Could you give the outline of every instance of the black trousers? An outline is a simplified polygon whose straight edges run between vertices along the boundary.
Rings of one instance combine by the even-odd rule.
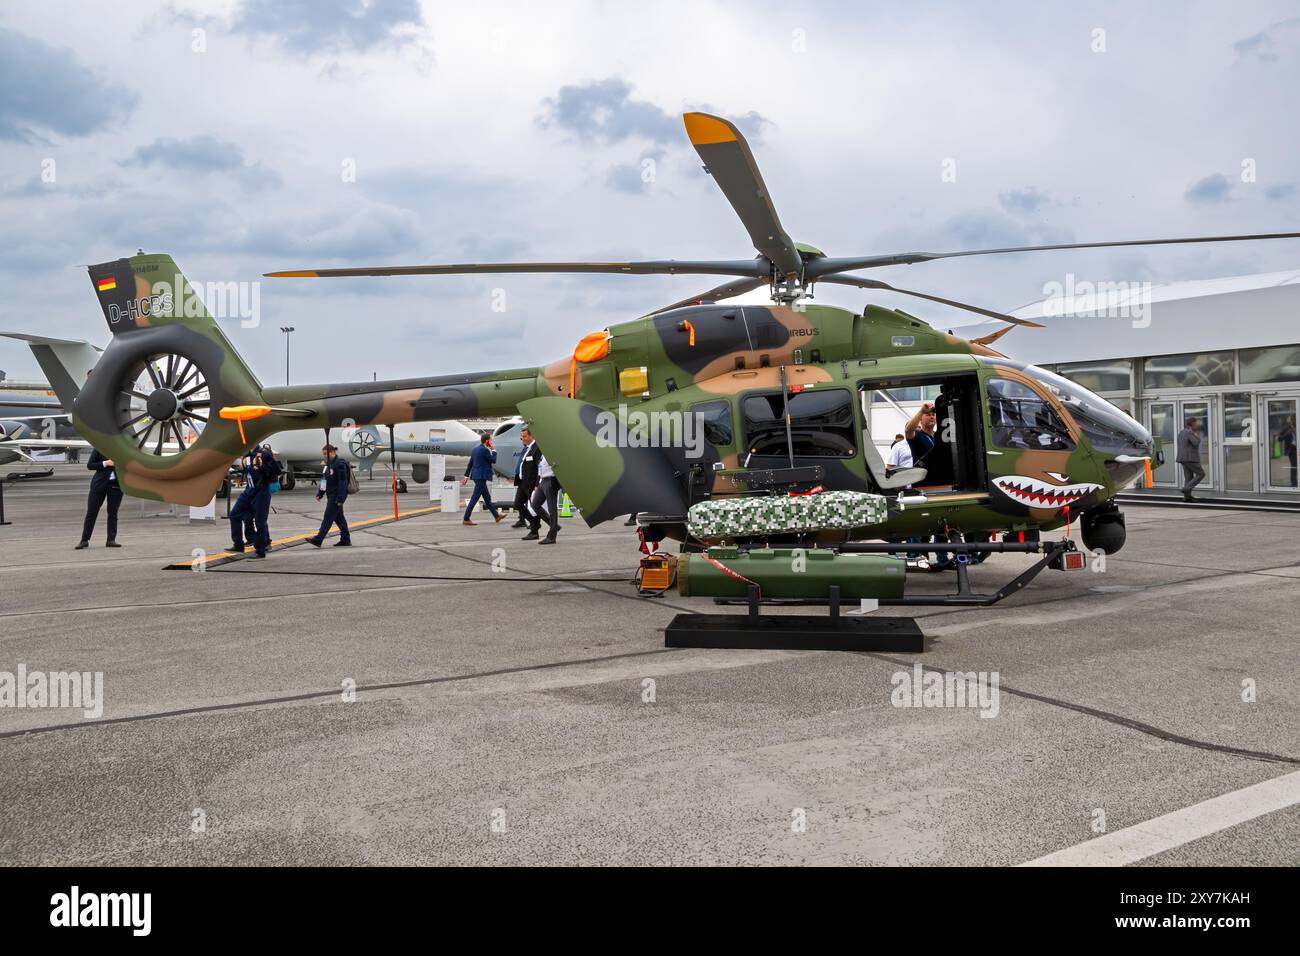
[[[527,482],[522,481],[517,485],[513,508],[519,521],[527,523],[530,519],[527,509],[528,504],[537,485],[537,481]]]
[[[91,539],[101,507],[106,499],[108,503],[107,522],[107,541],[115,541],[117,532],[118,511],[123,495],[120,488],[108,487],[97,490],[93,488],[89,492],[86,516],[83,525],[81,540],[87,541]]]
[[[561,487],[556,477],[546,477],[541,479],[530,500],[530,529],[534,534],[539,531],[542,518],[542,508],[545,504],[545,516],[548,526],[548,538],[555,539],[559,529],[558,516],[558,495]]]

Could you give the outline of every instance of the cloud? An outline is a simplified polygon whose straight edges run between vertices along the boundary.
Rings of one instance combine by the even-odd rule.
[[[412,34],[424,25],[418,0],[244,0],[235,13],[231,26],[232,32],[275,37],[287,49],[306,55],[322,52],[366,51],[383,44],[399,45],[413,38]]]
[[[651,102],[631,99],[632,86],[620,79],[611,78],[561,87],[556,96],[546,98],[537,121],[543,128],[555,128],[571,133],[579,140],[613,143],[632,137],[646,138],[656,143],[675,142],[683,137],[680,118],[670,114]]]
[[[1296,41],[1300,38],[1300,17],[1293,17],[1272,24],[1265,30],[1235,42],[1231,45],[1241,58],[1252,58],[1265,63],[1277,61],[1280,55],[1279,49],[1289,47],[1287,53],[1296,53]]]
[[[650,185],[657,179],[658,164],[668,155],[661,149],[651,149],[642,153],[637,163],[614,164],[606,172],[606,185],[617,191],[635,195],[648,194]]]
[[[562,86],[555,96],[544,99],[535,123],[545,129],[558,129],[570,133],[580,142],[612,144],[633,138],[647,139],[656,144],[680,147],[687,142],[680,114],[667,111],[650,101],[632,99],[632,85],[619,78],[610,78]],[[691,109],[727,116],[750,141],[761,142],[764,131],[772,122],[754,110],[737,116],[705,104]],[[640,183],[640,169],[626,164],[610,168],[606,183],[613,188],[632,193],[645,192],[644,183]]]
[[[1071,237],[1064,231],[1045,225],[1023,225],[1003,214],[984,210],[971,210],[954,215],[941,224],[928,246],[942,244],[944,248],[961,249],[996,248],[1069,242]]]
[[[1265,189],[1265,197],[1271,200],[1279,200],[1284,199],[1294,194],[1296,190],[1295,184],[1283,183],[1270,186]]]
[[[1189,202],[1199,204],[1215,203],[1229,201],[1231,187],[1226,177],[1218,172],[1205,177],[1188,187],[1184,194],[1184,198]]]
[[[1039,209],[1050,201],[1048,196],[1040,191],[1035,185],[1026,188],[1008,191],[999,194],[999,202],[1005,211],[1015,214],[1031,215],[1036,214]]]
[[[325,215],[307,216],[290,222],[275,221],[262,223],[232,235],[225,243],[227,248],[266,257],[299,257],[317,262],[345,261],[351,264],[366,262],[382,263],[397,257],[417,257],[423,238],[418,217],[409,211],[367,202],[347,208],[340,207]]]
[[[37,129],[70,136],[85,136],[124,120],[135,108],[139,96],[122,85],[103,81],[77,59],[71,50],[52,47],[37,39],[0,26],[0,140],[31,142],[41,139]]]
[[[276,172],[260,163],[246,164],[242,149],[236,144],[207,135],[200,135],[188,139],[160,138],[149,144],[137,148],[131,156],[119,162],[121,166],[149,167],[160,166],[187,173],[233,173],[247,191],[279,187],[282,181]]]

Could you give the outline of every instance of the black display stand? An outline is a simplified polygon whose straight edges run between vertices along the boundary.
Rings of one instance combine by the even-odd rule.
[[[678,614],[665,629],[665,647],[685,648],[824,650],[920,653],[924,651],[924,635],[914,619],[901,617],[849,617],[841,614],[837,587],[832,588],[830,612],[827,616],[790,615],[760,615],[758,590],[750,586],[747,614]]]

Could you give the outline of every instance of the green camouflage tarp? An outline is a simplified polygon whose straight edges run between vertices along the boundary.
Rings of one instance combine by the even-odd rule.
[[[691,534],[700,539],[713,539],[815,531],[826,529],[855,529],[882,523],[887,519],[887,501],[881,496],[849,491],[830,491],[809,495],[781,495],[723,498],[701,502],[691,506],[688,512],[688,527]]]

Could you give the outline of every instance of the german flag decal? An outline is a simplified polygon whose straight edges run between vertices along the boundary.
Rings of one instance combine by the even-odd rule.
[[[115,277],[110,276],[97,281],[97,290],[102,293],[116,289],[117,283]]]

